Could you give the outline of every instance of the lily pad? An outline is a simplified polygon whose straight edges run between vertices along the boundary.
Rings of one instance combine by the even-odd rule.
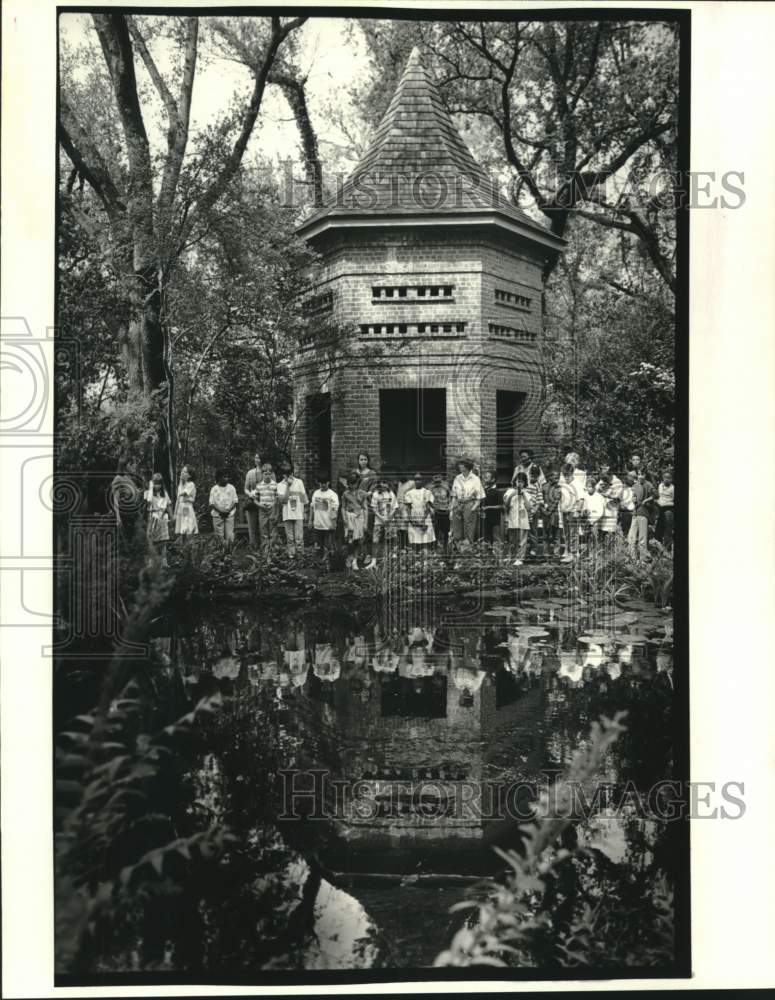
[[[549,633],[541,626],[523,626],[521,624],[518,628],[518,638],[529,638],[548,637]]]
[[[578,637],[577,641],[581,643],[599,645],[604,646],[610,643],[611,637],[609,633],[599,632],[592,632]]]
[[[621,602],[621,609],[628,611],[634,611],[646,613],[653,613],[656,611],[654,604],[649,602],[638,599],[632,599],[625,602]]]
[[[642,621],[641,616],[634,612],[623,612],[607,616],[599,616],[598,620],[601,625],[612,628],[620,628]]]
[[[653,609],[650,611],[639,614],[638,619],[639,622],[647,625],[654,625],[659,627],[672,626],[672,615],[665,615]]]

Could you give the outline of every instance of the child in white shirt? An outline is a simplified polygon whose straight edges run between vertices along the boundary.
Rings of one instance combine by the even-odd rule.
[[[621,483],[617,486],[613,481],[614,477],[609,473],[602,475],[597,485],[597,491],[603,496],[605,503],[603,514],[599,522],[599,530],[610,537],[613,537],[617,530],[620,499],[623,491]]]
[[[371,496],[371,506],[374,514],[373,542],[375,551],[383,541],[382,549],[383,554],[386,543],[393,537],[393,518],[399,504],[395,495],[390,489],[386,481],[382,478],[377,484]],[[373,559],[370,566],[374,565]]]
[[[485,498],[485,492],[480,479],[473,471],[473,463],[465,458],[457,463],[458,473],[453,482],[452,489],[452,498],[450,510],[453,546],[469,548],[475,540],[479,517],[480,502]]]
[[[574,466],[567,462],[563,467],[559,485],[560,494],[559,503],[559,513],[564,541],[564,551],[561,562],[571,562],[578,550],[579,522],[581,500],[574,476]]]
[[[518,472],[515,477],[515,485],[505,492],[503,505],[506,517],[506,527],[509,543],[516,557],[512,565],[519,566],[523,565],[527,547],[530,525],[530,515],[527,490],[528,484],[526,475],[522,472]]]
[[[655,538],[667,548],[672,548],[673,540],[674,487],[672,471],[664,471],[662,478],[658,485],[657,502],[657,521],[655,533]]]
[[[304,541],[303,527],[304,523],[304,510],[308,500],[303,481],[294,476],[293,468],[288,462],[281,467],[282,478],[277,486],[277,501],[281,509],[281,515],[287,539],[288,551],[290,557],[303,551]]]
[[[415,483],[413,479],[408,477],[399,479],[396,491],[397,509],[394,520],[394,525],[397,535],[399,548],[405,549],[408,539],[409,514],[405,499],[407,493],[415,488]]]
[[[319,476],[318,487],[312,494],[310,509],[309,527],[313,528],[318,549],[321,554],[327,554],[333,546],[334,535],[336,527],[339,508],[339,499],[336,493],[330,488],[330,477],[327,473],[323,473]]]
[[[216,483],[211,489],[209,499],[209,505],[212,518],[214,532],[224,543],[226,547],[230,547],[234,539],[234,531],[235,513],[238,503],[238,499],[235,487],[228,480],[228,473],[222,469],[216,473]]]
[[[582,510],[584,521],[585,537],[588,545],[594,544],[597,539],[599,528],[599,524],[605,512],[606,502],[605,497],[598,490],[594,479],[587,479],[586,493],[583,498]]]
[[[408,540],[410,545],[426,545],[435,542],[435,533],[433,523],[433,493],[423,485],[421,473],[416,473],[414,477],[414,486],[404,494],[404,500],[408,513]]]

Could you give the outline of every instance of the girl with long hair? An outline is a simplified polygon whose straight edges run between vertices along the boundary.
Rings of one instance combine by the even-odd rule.
[[[199,534],[197,517],[194,506],[196,495],[196,487],[188,466],[183,466],[180,473],[175,510],[175,535],[187,536]]]
[[[152,546],[158,549],[163,565],[167,565],[167,557],[166,550],[169,539],[169,526],[170,512],[172,504],[161,473],[155,473],[151,480],[149,492],[147,496],[147,511],[148,515],[147,530],[147,537]]]

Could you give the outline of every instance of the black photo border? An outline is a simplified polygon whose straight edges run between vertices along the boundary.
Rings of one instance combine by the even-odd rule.
[[[674,646],[679,669],[674,675],[673,746],[676,779],[686,787],[690,775],[688,513],[689,477],[689,199],[691,82],[691,13],[690,9],[593,6],[583,8],[517,7],[510,9],[490,9],[414,7],[410,9],[384,6],[224,5],[199,7],[116,4],[99,7],[86,5],[56,6],[54,15],[103,12],[146,15],[175,15],[219,16],[305,16],[309,18],[365,18],[377,20],[578,21],[598,20],[617,21],[670,22],[677,26],[679,35],[678,165],[676,324],[675,328],[675,479],[678,497],[675,513],[674,579]],[[538,982],[691,978],[690,849],[689,820],[680,820],[676,844],[682,858],[675,887],[675,962],[658,969],[629,967],[604,972],[577,967],[547,972],[534,968],[500,970],[491,967],[345,970],[271,971],[212,976],[198,974],[154,973],[54,974],[53,987],[127,987],[221,986],[272,987],[478,981]],[[55,239],[58,246],[60,212],[58,145],[55,140],[56,202]],[[57,30],[57,113],[59,108],[59,34]],[[59,291],[55,258],[55,317],[58,317]]]

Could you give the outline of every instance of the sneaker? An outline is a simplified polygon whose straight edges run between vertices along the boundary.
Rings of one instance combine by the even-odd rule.
[[[524,561],[520,559],[516,559],[513,564],[515,566],[522,566]]]

